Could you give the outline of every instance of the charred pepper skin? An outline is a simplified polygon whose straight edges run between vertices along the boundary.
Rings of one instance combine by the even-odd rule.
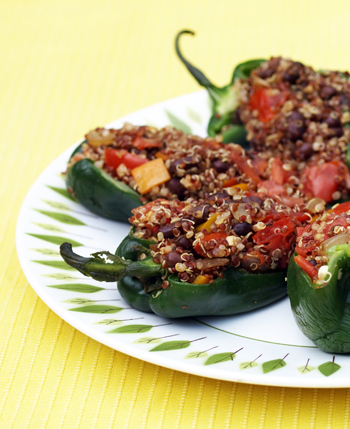
[[[317,347],[326,352],[333,353],[350,353],[350,254],[344,250],[340,250],[332,254],[328,264],[328,271],[333,275],[325,285],[318,285],[313,283],[311,279],[296,263],[293,256],[289,262],[287,287],[293,314],[299,328]],[[339,273],[341,269],[341,276]]]
[[[232,86],[236,79],[247,79],[253,70],[257,69],[260,65],[266,61],[265,59],[257,59],[244,62],[237,65],[233,72],[231,82],[227,85],[221,88],[216,86],[197,68],[190,63],[182,54],[179,45],[179,40],[183,34],[187,34],[194,35],[195,33],[190,30],[183,30],[176,35],[175,44],[175,49],[179,58],[197,82],[207,90],[213,104],[212,113],[207,129],[209,136],[214,137],[219,134],[221,135],[224,143],[228,143],[233,142],[240,145],[245,148],[250,148],[249,142],[246,139],[247,133],[245,127],[241,124],[235,123],[233,118],[238,105],[235,101],[235,96],[232,89]]]
[[[193,316],[218,315],[230,315],[247,312],[270,304],[286,296],[286,291],[285,271],[271,272],[260,274],[253,274],[246,271],[234,268],[230,268],[223,272],[223,278],[218,278],[211,284],[192,284],[180,281],[177,275],[173,274],[166,279],[168,283],[166,288],[161,287],[148,293],[144,289],[143,281],[147,280],[148,284],[162,284],[166,272],[158,263],[159,271],[150,256],[138,262],[139,254],[147,252],[149,240],[138,239],[131,232],[119,246],[115,254],[126,266],[124,274],[118,277],[118,290],[125,301],[134,308],[141,311],[152,312],[162,317],[177,318]],[[96,267],[98,263],[102,265],[101,259],[97,261],[93,258],[83,258],[71,252],[71,246],[66,243],[61,246],[61,254],[66,262],[87,276],[90,265],[94,267],[93,275],[99,280],[103,280],[104,268],[99,273]],[[112,281],[113,263],[106,265],[106,281]],[[132,266],[134,271],[129,275],[127,271]],[[140,263],[140,271],[135,270],[136,265]]]
[[[127,222],[131,214],[131,210],[142,205],[139,194],[125,184],[114,179],[101,169],[95,166],[92,160],[84,159],[77,162],[69,168],[66,174],[66,184],[69,191],[70,189],[74,198],[92,212],[103,217],[114,220],[123,222]],[[72,156],[76,153],[81,151],[81,145],[73,152]]]

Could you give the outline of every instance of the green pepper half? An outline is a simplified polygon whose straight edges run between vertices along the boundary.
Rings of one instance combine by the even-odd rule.
[[[79,202],[92,212],[109,219],[126,222],[131,214],[131,210],[142,205],[139,194],[127,185],[119,181],[114,179],[103,170],[95,166],[93,161],[88,159],[79,160],[69,168],[66,174],[66,184],[68,189],[72,191],[72,196]],[[72,157],[76,152],[81,152],[81,145],[73,152]]]
[[[241,269],[229,268],[223,273],[223,278],[218,278],[211,284],[192,284],[180,281],[177,275],[173,274],[167,277],[167,271],[163,269],[160,264],[155,264],[149,254],[149,245],[154,242],[146,240],[140,240],[130,233],[123,241],[118,248],[115,255],[106,252],[94,253],[92,258],[84,258],[73,253],[71,245],[67,243],[62,244],[60,250],[63,259],[70,265],[84,274],[100,281],[118,281],[118,290],[125,301],[134,308],[142,311],[151,312],[164,317],[175,318],[194,316],[217,315],[231,315],[250,311],[262,307],[278,300],[286,295],[285,271],[254,274]],[[161,285],[166,278],[168,285],[164,290]],[[142,260],[137,260],[141,253],[145,254],[146,258]]]
[[[176,35],[175,44],[175,49],[178,56],[188,70],[200,85],[206,88],[213,103],[212,113],[207,130],[209,136],[214,137],[219,134],[223,137],[223,142],[228,143],[233,142],[239,144],[245,148],[249,148],[249,143],[246,139],[247,133],[243,125],[234,123],[234,113],[239,105],[237,95],[234,90],[233,85],[236,79],[246,79],[250,76],[251,72],[257,68],[267,60],[261,59],[250,60],[237,65],[233,72],[231,82],[227,85],[221,88],[216,86],[197,68],[192,65],[182,54],[180,50],[179,43],[180,37],[184,34],[194,35],[195,33],[189,30],[183,30]]]
[[[326,352],[337,353],[350,353],[350,245],[342,244],[326,250],[330,257],[328,263],[328,273],[325,278],[325,283],[320,285],[314,283],[305,271],[291,258],[288,269],[288,293],[293,313],[298,326],[303,333],[318,347]]]

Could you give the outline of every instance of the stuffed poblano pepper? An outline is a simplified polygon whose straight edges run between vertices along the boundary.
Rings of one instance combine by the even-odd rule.
[[[186,30],[178,34],[175,45],[179,57],[200,85],[206,88],[213,102],[213,115],[208,125],[208,133],[212,136],[221,136],[224,142],[234,142],[245,146],[248,141],[252,151],[268,161],[274,158],[291,171],[300,185],[300,192],[331,202],[349,199],[350,191],[349,171],[350,163],[350,85],[348,72],[330,71],[318,71],[297,61],[279,57],[266,60],[254,60],[238,65],[235,69],[230,83],[222,88],[218,88],[209,81],[205,75],[184,58],[179,48],[179,40],[182,34],[195,34]],[[274,171],[275,167],[271,162],[266,168],[266,186],[268,190],[285,183],[282,175]],[[246,134],[246,142],[239,137]]]
[[[288,292],[293,313],[300,330],[318,347],[326,352],[337,353],[350,353],[350,201],[335,206],[329,211],[320,216],[311,224],[305,227],[298,228],[296,252],[290,261],[288,271]]]
[[[66,178],[67,188],[74,198],[94,213],[115,220],[126,221],[131,214],[131,209],[158,198],[172,199],[177,198],[181,200],[191,197],[198,199],[208,194],[233,186],[239,186],[245,189],[256,189],[257,183],[262,180],[258,166],[259,160],[253,162],[253,158],[238,145],[226,145],[211,138],[202,138],[184,133],[171,127],[166,127],[160,130],[147,126],[134,126],[126,123],[122,129],[98,128],[87,133],[85,140],[72,155],[67,167]]]
[[[118,290],[125,301],[138,310],[152,312],[161,316],[173,318],[206,315],[227,315],[250,311],[278,300],[286,294],[286,269],[295,245],[296,227],[304,225],[311,219],[311,215],[297,207],[293,210],[279,201],[253,192],[243,192],[238,188],[230,189],[230,194],[224,192],[213,194],[202,200],[189,199],[185,201],[159,199],[133,210],[133,215],[130,219],[132,231],[119,246],[115,255],[105,252],[93,254],[91,258],[82,257],[74,253],[69,242],[61,245],[61,255],[66,262],[84,274],[100,281],[118,281]]]

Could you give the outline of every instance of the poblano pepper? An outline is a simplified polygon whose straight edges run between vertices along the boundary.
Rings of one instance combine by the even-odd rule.
[[[308,227],[300,229],[298,233],[296,252],[290,261],[287,274],[288,293],[293,313],[298,326],[303,333],[307,337],[319,348],[329,353],[350,353],[350,235],[348,229],[350,221],[350,202],[335,206],[331,212],[325,214]]]
[[[220,89],[216,86],[198,69],[191,64],[182,54],[179,45],[180,37],[184,34],[194,35],[195,33],[189,30],[183,30],[176,36],[175,45],[176,53],[188,70],[200,85],[207,89],[209,95],[213,103],[212,111],[213,113],[208,124],[207,131],[209,136],[214,137],[220,133],[225,143],[233,142],[239,144],[244,147],[249,147],[249,143],[246,139],[247,133],[245,127],[235,115],[235,111],[239,105],[237,95],[233,86],[236,79],[246,79],[250,76],[251,72],[257,68],[267,60],[261,59],[250,60],[237,65],[233,72],[231,82]]]
[[[127,221],[132,209],[141,205],[140,195],[130,187],[120,181],[114,179],[102,169],[96,166],[92,160],[86,158],[80,160],[72,165],[67,171],[66,176],[66,184],[69,191],[73,194],[74,198],[92,212],[104,217],[123,222]],[[73,153],[72,156],[82,151],[83,142]]]
[[[67,263],[84,274],[100,281],[118,281],[118,290],[125,301],[134,308],[141,311],[152,312],[163,317],[176,318],[194,316],[217,315],[231,315],[250,311],[265,306],[278,300],[286,295],[285,271],[253,274],[241,269],[230,268],[223,272],[223,278],[216,278],[212,284],[193,284],[180,281],[177,275],[173,274],[167,278],[168,285],[164,290],[162,287],[163,279],[166,273],[160,264],[155,264],[150,256],[142,260],[137,260],[137,255],[148,250],[144,247],[145,241],[134,237],[131,232],[123,241],[118,248],[115,255],[107,253],[95,253],[92,258],[84,258],[72,252],[70,243],[62,244],[60,250],[62,256]],[[131,259],[122,259],[129,256]]]
[[[132,307],[144,311],[150,311],[165,317],[175,317],[236,314],[264,306],[281,298],[286,293],[285,280],[286,270],[296,235],[296,226],[302,226],[310,219],[310,215],[300,210],[292,210],[274,199],[249,191],[244,192],[239,188],[233,188],[230,195],[224,192],[213,194],[202,200],[170,201],[159,199],[133,210],[133,215],[129,220],[134,229],[119,246],[115,255],[105,252],[94,253],[90,259],[75,254],[68,242],[61,245],[61,255],[67,263],[85,275],[104,281],[118,281],[118,288],[122,296]]]
[[[223,188],[232,186],[255,187],[260,178],[254,167],[249,164],[251,159],[241,148],[220,143],[213,138],[204,139],[197,136],[186,134],[172,127],[158,128],[125,124],[121,129],[98,128],[87,133],[86,139],[73,153],[68,163],[66,182],[68,190],[75,199],[91,211],[106,218],[126,222],[130,216],[132,209],[157,198],[176,199],[199,198],[211,192],[221,191]],[[214,178],[208,180],[209,175]]]

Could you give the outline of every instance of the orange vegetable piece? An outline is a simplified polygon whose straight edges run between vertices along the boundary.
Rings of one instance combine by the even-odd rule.
[[[166,154],[160,151],[159,151],[155,153],[155,157],[158,158],[163,159],[164,161],[168,159],[169,156]]]
[[[195,279],[193,283],[194,284],[206,284],[208,283],[208,279],[207,277],[202,275],[198,275]]]
[[[158,158],[153,160],[139,166],[130,171],[137,184],[137,189],[140,194],[145,194],[149,192],[152,188],[166,182],[171,178],[169,173],[162,159]]]
[[[216,213],[212,215],[205,223],[201,224],[196,228],[196,232],[201,231],[203,229],[207,229],[209,232],[211,229],[212,224],[215,222],[215,221],[219,214],[220,213]]]

